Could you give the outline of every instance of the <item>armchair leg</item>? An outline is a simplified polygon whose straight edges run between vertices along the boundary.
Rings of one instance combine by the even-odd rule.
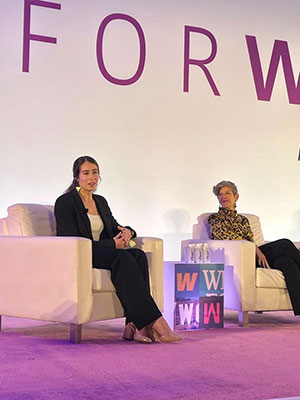
[[[239,311],[239,326],[243,327],[248,325],[249,323],[249,318],[248,311]]]
[[[80,343],[82,334],[82,324],[79,325],[75,324],[70,324],[70,342],[75,344]]]

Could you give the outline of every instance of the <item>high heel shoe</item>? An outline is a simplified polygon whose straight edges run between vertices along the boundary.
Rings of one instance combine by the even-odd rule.
[[[122,338],[125,340],[129,341],[133,341],[134,340],[134,336],[135,330],[134,326],[131,325],[131,323],[129,323],[125,326]]]
[[[178,334],[174,332],[169,333],[171,334],[165,335],[160,335],[156,330],[152,328],[152,331],[155,342],[168,342],[181,341],[182,339],[182,337]]]
[[[163,317],[159,317],[153,324],[152,327],[152,331],[154,339],[157,342],[170,342],[179,341],[183,339],[180,335],[173,331],[171,329],[166,321]]]
[[[152,341],[149,337],[143,335],[136,329],[135,325],[131,322],[125,326],[125,327],[122,338],[125,340],[132,341],[134,340],[139,342],[140,343],[148,344],[153,342]]]

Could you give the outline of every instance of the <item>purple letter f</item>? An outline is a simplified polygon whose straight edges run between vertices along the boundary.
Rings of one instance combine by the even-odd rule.
[[[56,38],[52,37],[30,34],[30,30],[31,5],[56,9],[61,9],[61,4],[46,1],[36,0],[25,0],[24,5],[24,23],[23,46],[23,65],[22,72],[29,72],[29,62],[30,44],[30,40],[52,43],[56,44]]]

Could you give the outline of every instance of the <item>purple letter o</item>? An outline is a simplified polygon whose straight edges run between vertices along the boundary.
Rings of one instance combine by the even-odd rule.
[[[137,20],[130,16],[125,14],[121,14],[112,14],[106,17],[100,24],[97,36],[97,43],[96,47],[97,55],[97,60],[99,68],[104,77],[109,81],[115,84],[120,85],[130,85],[136,82],[140,77],[143,71],[145,65],[146,49],[145,39],[143,31],[140,25]],[[136,29],[138,34],[140,45],[140,53],[139,64],[136,72],[131,78],[125,79],[119,79],[112,76],[107,70],[104,64],[103,55],[103,39],[104,31],[106,27],[111,21],[117,19],[121,19],[130,22]]]

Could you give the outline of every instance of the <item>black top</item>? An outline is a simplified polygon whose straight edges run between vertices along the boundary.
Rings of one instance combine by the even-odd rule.
[[[93,240],[90,222],[87,214],[88,211],[85,207],[77,189],[73,189],[73,190],[60,196],[55,202],[54,211],[56,220],[57,236],[77,236],[87,238]],[[93,194],[93,198],[104,225],[104,229],[101,234],[99,239],[98,246],[100,246],[104,249],[115,249],[115,244],[113,237],[119,233],[118,226],[122,226],[117,222],[113,216],[105,198],[99,195]],[[133,237],[137,236],[136,233],[130,226],[125,226],[133,232]]]

